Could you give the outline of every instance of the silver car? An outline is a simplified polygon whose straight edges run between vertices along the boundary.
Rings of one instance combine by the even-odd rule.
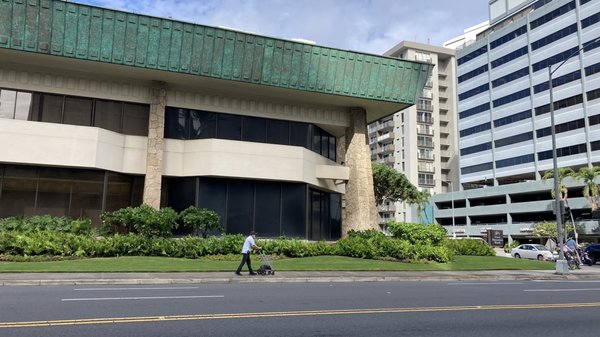
[[[535,259],[540,260],[549,261],[553,261],[556,259],[554,253],[549,250],[546,246],[539,244],[523,244],[511,250],[511,256],[515,258]]]

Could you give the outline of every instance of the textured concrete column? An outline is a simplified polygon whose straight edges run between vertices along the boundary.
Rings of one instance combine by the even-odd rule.
[[[378,229],[378,219],[375,201],[370,154],[368,143],[366,116],[365,110],[360,108],[354,108],[350,110],[351,116],[351,123],[350,127],[346,129],[346,133],[344,137],[346,150],[344,156],[345,165],[350,168],[349,180],[346,187],[344,215],[343,217],[344,221],[342,231],[342,236],[345,237],[350,230],[357,230]]]
[[[148,205],[156,209],[160,208],[161,187],[162,177],[163,144],[164,130],[164,123],[166,100],[166,90],[164,82],[156,82],[152,89],[152,100],[150,108],[146,164],[146,172],[144,184],[143,202]]]

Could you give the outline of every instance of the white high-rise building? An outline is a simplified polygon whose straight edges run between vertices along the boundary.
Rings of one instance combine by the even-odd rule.
[[[526,0],[520,1],[496,0],[490,2],[490,27],[478,35],[476,42],[457,52],[458,131],[460,155],[460,174],[461,192],[434,196],[436,221],[445,225],[456,224],[455,233],[462,235],[479,235],[487,229],[503,229],[504,233],[514,237],[527,238],[536,222],[555,220],[552,210],[551,183],[544,182],[541,178],[545,172],[553,168],[549,84],[549,66],[553,72],[552,79],[558,166],[576,169],[600,164],[600,39],[600,1],[584,0]],[[581,188],[576,181],[566,181],[572,187],[569,202],[576,220],[586,227],[584,235],[594,236],[594,224],[586,225],[586,219],[590,219],[590,207],[581,194]],[[452,200],[456,207],[449,206]]]
[[[416,105],[410,107],[369,125],[369,144],[373,161],[386,163],[405,175],[413,185],[432,194],[449,190],[450,181],[458,182],[457,167],[457,159],[455,113],[456,109],[455,72],[455,50],[413,42],[403,41],[385,53],[385,56],[434,64],[433,70]],[[419,215],[415,205],[409,205],[404,202],[394,203],[387,202],[379,206],[380,223],[390,220],[407,222],[434,221],[430,209]]]

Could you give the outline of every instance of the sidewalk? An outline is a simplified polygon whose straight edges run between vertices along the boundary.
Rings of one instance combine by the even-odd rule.
[[[266,283],[289,282],[387,282],[410,281],[490,281],[531,280],[600,280],[600,266],[584,266],[579,270],[574,270],[565,275],[558,275],[552,270],[537,271],[531,270],[500,270],[478,271],[399,271],[367,272],[345,271],[278,272],[274,275],[264,276],[251,276],[245,273],[240,277],[231,272],[131,273],[0,273],[0,286],[61,285],[120,285],[186,284],[231,283]]]

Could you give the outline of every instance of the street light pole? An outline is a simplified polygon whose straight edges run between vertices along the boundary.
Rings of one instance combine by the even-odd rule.
[[[564,239],[563,230],[563,218],[561,203],[562,199],[562,195],[559,184],[559,176],[557,158],[557,153],[554,110],[553,91],[552,75],[572,57],[591,44],[600,41],[600,37],[599,37],[583,46],[569,56],[553,70],[551,69],[552,65],[550,65],[548,67],[550,112],[551,124],[552,148],[553,169],[555,200],[555,210],[557,226],[557,235],[559,251],[559,258],[556,264],[556,274],[564,274],[568,273],[569,269],[563,250]]]

